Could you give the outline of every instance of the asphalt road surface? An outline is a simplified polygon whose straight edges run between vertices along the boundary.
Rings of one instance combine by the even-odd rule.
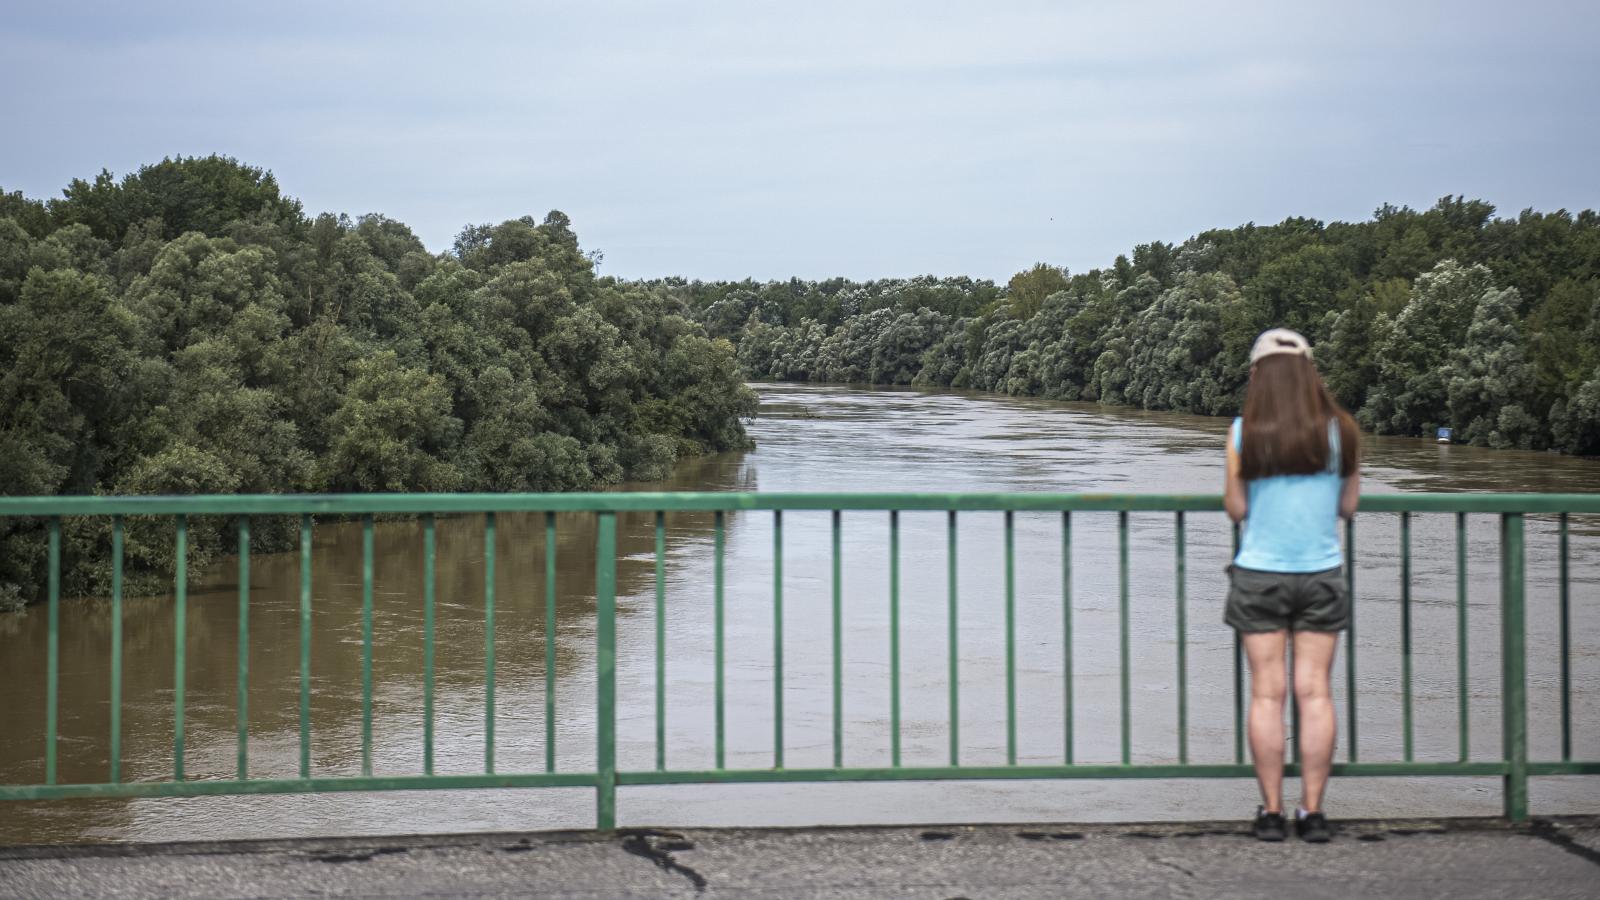
[[[972,898],[1152,897],[1311,898],[1600,898],[1600,818],[1569,818],[1513,828],[1492,820],[1344,823],[1330,845],[1262,844],[1248,837],[1241,823],[1129,826],[979,826],[780,830],[621,831],[611,836],[574,832],[291,841],[0,848],[0,896],[8,898],[162,897],[177,898],[401,897],[408,898]]]

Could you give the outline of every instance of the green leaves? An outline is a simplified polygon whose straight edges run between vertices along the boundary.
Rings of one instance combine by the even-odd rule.
[[[102,171],[92,182],[76,179],[64,190],[64,199],[50,202],[49,211],[58,226],[76,223],[85,224],[97,238],[118,243],[132,224],[152,218],[162,221],[164,238],[171,239],[190,230],[217,237],[232,223],[243,220],[290,222],[301,218],[299,202],[280,196],[278,185],[270,173],[215,154],[207,157],[175,157],[147,166],[117,182],[109,171]]]
[[[1068,282],[1065,270],[1040,262],[1029,269],[1014,275],[1007,284],[1008,309],[1012,317],[1021,320],[1029,319],[1041,309],[1046,298],[1067,288]]]
[[[405,225],[383,217],[303,216],[298,202],[283,198],[270,174],[225,158],[167,160],[119,180],[107,173],[69,186],[63,199],[46,205],[0,192],[0,492],[19,495],[67,492],[178,493],[313,491],[569,490],[622,480],[665,477],[680,456],[746,446],[742,419],[756,410],[729,342],[710,339],[668,288],[598,279],[567,218],[558,212],[463,230],[454,254],[430,255]],[[44,541],[37,523],[0,522],[0,602],[35,599],[43,582]],[[129,521],[130,586],[170,579],[171,527]],[[65,575],[69,590],[93,590],[110,538],[104,529],[68,524]],[[221,524],[197,522],[190,528],[193,571],[227,547]],[[259,549],[280,549],[292,532],[266,520],[253,533]]]
[[[450,397],[442,378],[421,369],[402,366],[393,350],[355,361],[342,402],[332,417],[332,442],[318,469],[318,480],[334,491],[442,491],[454,489],[459,480],[454,469],[441,458],[460,436],[462,423],[450,415]]]
[[[948,386],[1219,415],[1238,410],[1248,376],[1248,348],[1262,329],[1288,325],[1312,337],[1318,366],[1333,394],[1373,430],[1404,435],[1452,424],[1461,440],[1490,445],[1600,452],[1600,213],[1524,212],[1514,219],[1496,219],[1489,203],[1447,196],[1426,211],[1384,206],[1368,222],[1328,223],[1306,218],[1204,232],[1176,247],[1158,242],[1139,245],[1106,268],[1075,275],[1042,262],[1014,275],[1003,290],[965,278],[813,282],[659,283],[694,309],[710,333],[735,338],[740,362],[749,377]]]

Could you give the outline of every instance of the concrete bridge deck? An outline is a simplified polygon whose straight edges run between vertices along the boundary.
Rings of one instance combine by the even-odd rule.
[[[1239,822],[1116,826],[975,826],[778,830],[624,830],[607,837],[589,831],[250,842],[0,848],[0,896],[11,898],[159,897],[170,898],[404,897],[409,898],[973,898],[1151,897],[1312,898],[1592,898],[1600,896],[1600,816],[1537,821],[1527,826],[1509,826],[1497,820],[1368,821],[1343,823],[1329,845],[1259,844]]]

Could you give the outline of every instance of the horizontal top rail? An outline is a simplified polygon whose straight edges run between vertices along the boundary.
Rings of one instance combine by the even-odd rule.
[[[1075,511],[1218,511],[1223,508],[1221,494],[981,493],[586,492],[582,493],[431,493],[118,496],[80,495],[0,497],[0,517],[115,515],[178,515],[391,514],[511,512],[784,510]],[[1600,493],[1574,494],[1506,493],[1398,493],[1362,495],[1359,510],[1375,512],[1565,513],[1600,514]]]

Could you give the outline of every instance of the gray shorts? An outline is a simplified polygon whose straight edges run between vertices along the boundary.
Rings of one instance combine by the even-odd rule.
[[[1350,602],[1341,567],[1311,573],[1284,573],[1255,570],[1229,565],[1231,584],[1225,607],[1225,622],[1239,631],[1256,633],[1283,630],[1318,632],[1337,632],[1349,627]]]

